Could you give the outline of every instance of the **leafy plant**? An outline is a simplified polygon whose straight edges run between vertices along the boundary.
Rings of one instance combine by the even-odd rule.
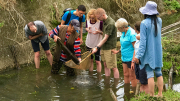
[[[169,71],[172,66],[172,61],[167,62],[169,61],[164,61],[163,64],[163,70],[165,71]]]
[[[178,1],[176,0],[164,0],[164,5],[167,10],[175,10],[180,8],[180,5]]]

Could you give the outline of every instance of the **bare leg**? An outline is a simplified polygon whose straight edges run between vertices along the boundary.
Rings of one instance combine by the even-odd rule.
[[[93,59],[91,59],[91,68],[90,66],[89,71],[93,71],[94,66],[93,61]]]
[[[38,51],[39,52],[35,52],[35,55],[34,60],[36,68],[39,68],[40,64],[40,52]]]
[[[154,77],[150,78],[149,77],[148,82],[149,92],[150,96],[154,96]]]
[[[110,76],[111,72],[109,68],[108,69],[105,61],[104,64],[105,76]]]
[[[123,68],[124,80],[125,83],[130,83],[129,76],[129,71],[127,66],[128,65],[123,63],[122,66],[123,64]]]
[[[149,93],[148,84],[144,85],[143,84],[143,89],[145,92],[145,94],[148,94]]]
[[[162,97],[163,85],[163,77],[161,76],[157,78],[158,90],[158,96]]]
[[[136,87],[137,83],[136,74],[135,76],[135,71],[130,69],[131,68],[127,68],[129,69],[129,74],[130,74],[129,78],[131,82],[132,86],[132,87]]]
[[[51,53],[50,50],[46,50],[48,51],[45,51],[47,58],[51,66],[52,66],[53,58]]]
[[[96,61],[97,68],[97,72],[101,72],[102,65],[101,67],[101,61]]]
[[[119,78],[119,71],[117,67],[115,67],[114,69],[113,67],[114,78]]]

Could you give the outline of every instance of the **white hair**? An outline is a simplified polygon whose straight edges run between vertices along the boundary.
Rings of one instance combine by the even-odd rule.
[[[118,19],[115,23],[115,25],[117,28],[124,27],[128,27],[128,23],[126,19],[122,18]]]

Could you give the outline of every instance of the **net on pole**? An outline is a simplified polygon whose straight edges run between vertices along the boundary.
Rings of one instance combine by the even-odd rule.
[[[66,66],[77,69],[85,70],[90,68],[91,66],[91,52],[89,51],[86,52],[81,55],[81,60],[82,60],[79,65],[75,64],[72,60],[70,60],[66,62],[65,63]]]

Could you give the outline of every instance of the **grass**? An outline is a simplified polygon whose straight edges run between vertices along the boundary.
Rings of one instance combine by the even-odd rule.
[[[140,95],[135,97],[136,98],[133,98],[129,101],[179,101],[180,99],[180,93],[169,89],[165,92],[163,92],[163,98],[151,97],[150,96],[145,94],[146,93],[140,93]],[[156,94],[157,96],[157,91]]]

